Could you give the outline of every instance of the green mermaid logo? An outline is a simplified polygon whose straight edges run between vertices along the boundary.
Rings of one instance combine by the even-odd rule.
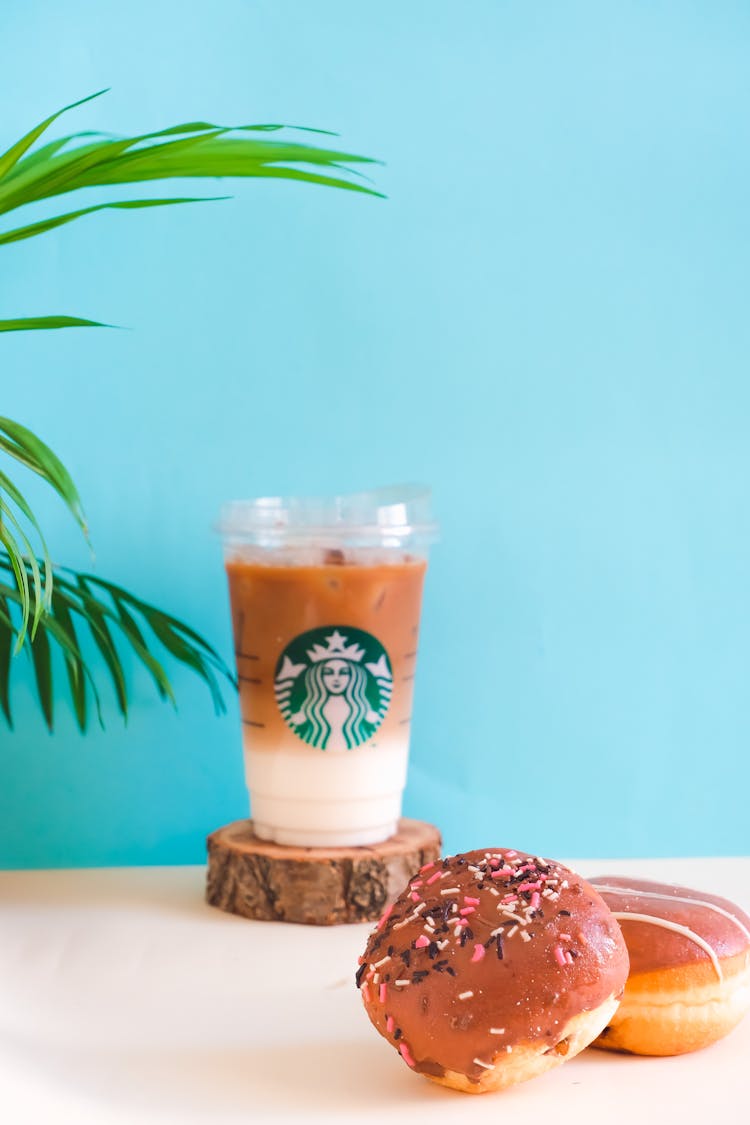
[[[308,745],[327,751],[347,751],[363,744],[375,733],[387,713],[392,693],[392,671],[387,652],[375,637],[362,630],[346,626],[328,626],[308,631],[298,636],[285,647],[277,663],[274,685],[277,703],[287,725]]]

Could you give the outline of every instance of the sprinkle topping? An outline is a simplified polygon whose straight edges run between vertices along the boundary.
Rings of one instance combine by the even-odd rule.
[[[560,906],[573,906],[576,917],[556,904],[572,880],[575,895],[580,894],[579,879],[554,862],[504,849],[448,858],[424,866],[410,881],[404,893],[384,915],[370,939],[358,979],[369,1016],[412,1068],[433,1073],[427,1066],[449,1065],[442,1053],[423,1041],[425,1025],[412,1022],[423,1014],[443,1028],[439,1036],[449,1052],[465,1051],[459,1069],[479,1082],[479,1072],[494,1069],[497,1050],[512,1050],[528,1020],[538,982],[530,979],[531,993],[521,992],[531,964],[539,965],[539,975],[563,996],[568,985],[559,982],[567,978],[575,989],[577,977],[570,975],[577,958],[585,955],[585,935],[579,932],[579,916],[570,893]],[[514,997],[495,1004],[495,980]],[[542,955],[541,961],[529,961],[537,947]],[[540,1034],[535,1022],[529,1034]]]

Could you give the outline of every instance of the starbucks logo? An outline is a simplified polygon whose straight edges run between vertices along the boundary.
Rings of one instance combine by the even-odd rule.
[[[348,626],[327,626],[305,632],[289,643],[280,655],[275,672],[275,696],[285,722],[305,743],[327,751],[343,751],[352,749],[367,741],[381,724],[388,710],[392,691],[392,671],[387,653],[378,640],[367,632]]]

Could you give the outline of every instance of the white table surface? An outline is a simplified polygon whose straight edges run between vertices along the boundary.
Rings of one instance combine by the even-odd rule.
[[[726,1039],[701,1053],[668,1059],[638,1058],[590,1050],[549,1074],[503,1093],[474,1097],[445,1090],[412,1073],[370,1025],[352,980],[370,925],[319,928],[245,921],[203,904],[204,868],[178,867],[48,872],[0,872],[0,1120],[5,1125],[115,1125],[127,1123],[341,1122],[368,1123],[502,1122],[646,1125],[665,1120],[678,1125],[744,1124],[750,1117],[750,1016]],[[750,858],[714,860],[573,861],[582,874],[617,873],[656,877],[722,893],[750,911]]]

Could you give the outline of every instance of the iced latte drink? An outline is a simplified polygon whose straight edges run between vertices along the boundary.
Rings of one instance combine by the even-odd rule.
[[[396,488],[326,502],[270,499],[228,506],[223,526],[239,685],[246,772],[255,831],[263,838],[294,846],[338,846],[374,843],[392,835],[398,822],[406,773],[426,548],[435,531],[429,519],[429,494],[423,490]]]

